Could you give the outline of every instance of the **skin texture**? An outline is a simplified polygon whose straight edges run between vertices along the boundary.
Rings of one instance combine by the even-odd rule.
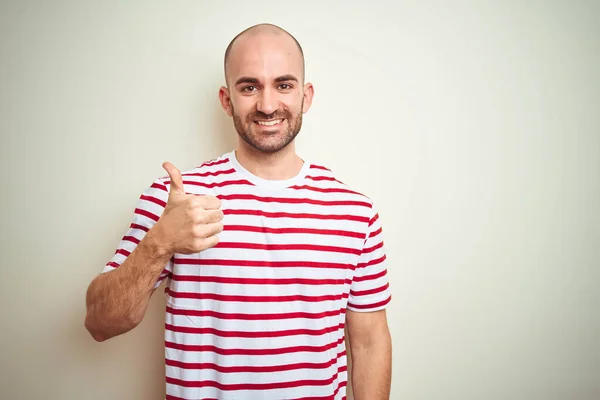
[[[288,33],[277,27],[267,24],[252,27],[236,37],[228,49],[225,64],[226,85],[219,89],[219,98],[224,111],[231,117],[239,137],[236,152],[237,160],[250,172],[264,179],[279,180],[289,179],[298,174],[304,162],[295,152],[295,138],[301,130],[303,114],[310,109],[314,93],[313,84],[304,82],[304,58],[298,43]],[[193,253],[217,245],[217,235],[223,228],[219,199],[208,196],[199,197],[184,194],[180,171],[168,162],[164,166],[170,176],[172,184],[167,205],[161,217],[123,264],[113,272],[100,275],[91,283],[87,293],[87,314],[85,324],[94,339],[101,341],[129,331],[140,323],[146,311],[154,286],[165,265],[174,253]],[[347,310],[346,323],[352,359],[352,383],[355,400],[370,400],[389,399],[391,375],[391,342],[385,310],[367,313],[354,312]],[[275,126],[260,126],[257,122],[283,120]]]
[[[392,348],[391,337],[387,323],[386,310],[371,312],[355,312],[348,310],[346,316],[346,327],[348,334],[352,364],[352,387],[355,400],[380,400],[389,399],[390,394],[392,363]]]

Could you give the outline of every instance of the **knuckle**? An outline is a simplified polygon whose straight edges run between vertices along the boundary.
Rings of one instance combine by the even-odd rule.
[[[203,250],[205,249],[204,244],[204,240],[202,239],[196,239],[193,244],[194,245],[194,249],[198,252]]]
[[[200,213],[198,217],[198,222],[202,224],[206,224],[211,222],[210,219],[210,215],[208,212],[204,211]]]
[[[202,200],[195,196],[191,198],[190,197],[189,203],[190,207],[195,209],[203,207],[202,206]]]
[[[195,225],[192,229],[193,236],[196,238],[204,238],[206,234],[206,233],[205,229],[203,225]]]

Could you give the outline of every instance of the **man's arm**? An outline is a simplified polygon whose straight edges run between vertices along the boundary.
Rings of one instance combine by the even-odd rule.
[[[352,362],[352,387],[355,400],[388,400],[390,395],[392,359],[392,349],[391,338],[387,322],[386,311],[382,310],[371,312],[356,312],[348,310],[346,316],[346,324],[349,338]]]
[[[88,288],[86,298],[87,312],[85,322],[85,326],[95,340],[102,341],[129,331],[138,325],[142,320],[144,316],[156,282],[172,254],[162,251],[150,231],[123,263],[115,270],[108,273],[104,273],[94,279]]]
[[[162,164],[170,176],[170,190],[162,183],[161,189],[155,191],[163,194],[157,197],[148,194],[142,195],[136,211],[144,215],[145,227],[149,231],[142,237],[129,237],[126,243],[138,243],[131,251],[123,262],[114,269],[95,278],[88,288],[86,299],[87,311],[85,326],[96,341],[103,341],[131,330],[141,322],[144,316],[151,296],[165,266],[175,253],[190,254],[196,253],[216,245],[218,241],[217,234],[223,230],[222,222],[223,213],[220,209],[220,199],[210,196],[198,196],[185,193],[181,173],[171,163]],[[144,208],[144,203],[155,207],[154,213]],[[162,198],[168,190],[168,198],[166,202]]]

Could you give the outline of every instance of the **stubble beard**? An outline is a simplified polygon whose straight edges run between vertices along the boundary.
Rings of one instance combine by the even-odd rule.
[[[245,122],[242,120],[241,116],[237,115],[232,105],[232,111],[235,128],[238,134],[246,143],[259,152],[269,154],[277,153],[285,148],[294,140],[301,130],[302,122],[302,118],[303,100],[302,105],[298,113],[294,118],[291,112],[287,110],[274,112],[270,116],[260,112],[255,112],[248,115]],[[273,133],[257,132],[253,129],[257,125],[253,122],[258,119],[279,119],[284,118],[287,123],[287,128],[283,132]],[[276,137],[271,136],[276,135]]]

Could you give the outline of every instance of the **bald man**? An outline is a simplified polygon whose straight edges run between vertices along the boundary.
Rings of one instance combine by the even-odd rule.
[[[218,91],[222,107],[232,119],[239,138],[236,149],[182,173],[171,162],[162,164],[169,176],[158,178],[142,193],[130,224],[114,255],[88,287],[86,327],[96,341],[103,341],[131,330],[142,321],[152,293],[165,280],[167,300],[165,334],[166,399],[345,399],[348,376],[345,332],[351,347],[353,392],[356,400],[389,399],[391,372],[391,342],[385,311],[391,297],[388,280],[381,222],[372,201],[339,181],[327,167],[301,159],[295,151],[295,138],[301,130],[303,114],[310,109],[314,91],[312,84],[304,82],[304,58],[301,46],[287,31],[273,25],[264,24],[251,27],[234,38],[224,54],[225,85]]]

